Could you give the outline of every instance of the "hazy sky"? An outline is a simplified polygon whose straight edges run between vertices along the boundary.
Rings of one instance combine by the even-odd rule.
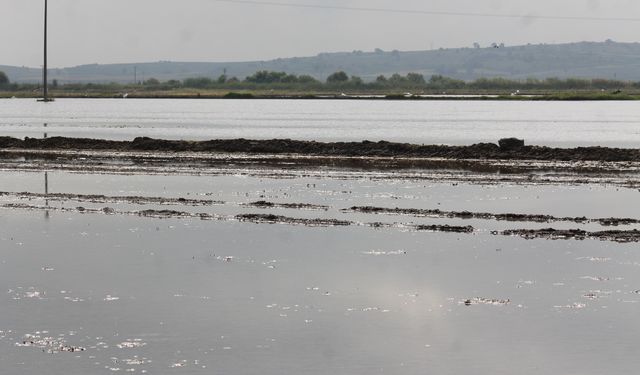
[[[213,0],[49,0],[50,44],[49,62],[53,68],[91,63],[138,62],[163,60],[182,61],[226,61],[263,60],[280,57],[315,55],[320,52],[384,49],[417,50],[444,47],[470,46],[475,42],[485,45],[496,42],[510,45],[532,43],[553,43],[589,40],[600,41],[610,38],[619,41],[639,41],[640,0],[320,0],[271,0],[271,5]],[[0,64],[40,67],[42,58],[42,12],[44,0],[0,0],[2,46],[0,50]],[[361,11],[277,6],[273,3],[405,10],[520,15],[532,17],[499,18],[474,16],[451,16],[416,13]],[[639,18],[637,22],[588,20],[544,19],[535,16],[556,16],[612,18]]]

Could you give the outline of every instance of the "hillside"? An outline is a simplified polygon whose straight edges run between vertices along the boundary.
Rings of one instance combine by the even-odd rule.
[[[391,51],[336,53],[323,53],[313,57],[290,58],[265,61],[220,63],[186,62],[166,62],[127,64],[86,65],[50,70],[50,77],[61,82],[133,82],[135,66],[138,80],[153,78],[161,80],[182,79],[201,76],[216,77],[226,72],[228,76],[243,78],[259,70],[281,71],[297,74],[307,74],[323,80],[330,74],[340,69],[370,81],[380,74],[389,75],[396,73],[405,74],[411,72],[421,73],[427,76],[438,74],[470,81],[482,77],[502,77],[514,79],[558,77],[563,78],[601,78],[640,81],[640,43],[619,43],[608,41],[549,45],[545,44],[495,48],[466,48],[403,52]],[[0,71],[5,71],[12,82],[38,82],[41,78],[41,69],[0,65]],[[50,58],[55,61],[55,53],[51,51]]]

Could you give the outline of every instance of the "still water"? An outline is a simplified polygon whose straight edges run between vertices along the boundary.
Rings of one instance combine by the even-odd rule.
[[[637,190],[604,185],[486,185],[369,178],[366,172],[355,178],[300,177],[293,179],[256,177],[249,175],[188,176],[102,175],[49,172],[46,189],[51,193],[102,194],[110,196],[212,199],[216,204],[189,208],[184,204],[157,206],[126,199],[107,205],[116,210],[170,209],[225,215],[256,212],[297,217],[318,217],[368,221],[474,225],[474,234],[419,232],[398,227],[378,229],[366,226],[318,227],[187,218],[156,218],[61,211],[53,208],[103,208],[106,203],[3,195],[0,202],[46,206],[52,210],[0,208],[0,283],[6,291],[0,295],[0,367],[2,374],[47,373],[52,375],[127,373],[172,374],[489,374],[570,374],[635,373],[637,367],[640,303],[640,256],[638,245],[589,240],[528,240],[491,234],[491,230],[509,227],[584,227],[574,223],[529,223],[486,220],[441,219],[349,213],[342,209],[358,205],[500,212],[548,213],[560,216],[636,216],[640,209]],[[0,172],[0,191],[44,193],[44,173]],[[326,208],[313,210],[249,207],[244,204],[260,200],[284,203],[312,203]]]
[[[574,146],[595,145],[640,148],[640,106],[635,102],[515,102],[503,101],[412,101],[272,100],[123,100],[61,99],[45,105],[30,99],[0,99],[0,135],[20,137],[41,137],[43,123],[47,122],[49,136],[87,137],[117,139],[131,139],[138,136],[172,139],[248,138],[253,139],[287,138],[304,140],[341,141],[382,140],[431,144],[471,144],[479,142],[495,142],[500,138],[516,136],[531,144],[557,146]]]
[[[639,218],[640,191],[622,184],[530,182],[471,183],[474,173],[460,173],[458,180],[418,179],[383,171],[336,173],[321,168],[284,174],[225,168],[200,174],[167,169],[162,175],[139,169],[127,174],[108,169],[75,173],[60,163],[23,160],[0,169],[0,332],[0,375],[43,373],[54,375],[131,373],[150,374],[459,374],[631,374],[637,371],[640,300],[640,254],[636,243],[591,240],[533,240],[495,234],[506,229],[582,229],[590,231],[639,229],[638,223],[609,228],[598,222],[538,222],[380,214],[349,210],[354,206],[547,215],[559,217]],[[232,100],[61,100],[45,105],[29,100],[0,100],[0,135],[41,137],[45,121],[48,135],[129,139],[138,136],[195,139],[218,138],[286,138],[328,140],[384,140],[430,143],[467,144],[515,135],[537,144],[568,146],[592,144],[640,148],[640,108],[634,102],[510,102],[436,101],[432,102]],[[243,222],[236,215],[263,214],[300,219],[335,219],[352,223],[343,227]],[[416,230],[417,225],[473,226],[473,233],[448,233]],[[148,210],[165,210],[165,219],[143,215]],[[256,208],[256,200],[280,204]]]

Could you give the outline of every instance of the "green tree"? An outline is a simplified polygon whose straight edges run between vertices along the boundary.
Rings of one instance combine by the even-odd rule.
[[[415,73],[408,73],[406,79],[411,83],[417,85],[426,85],[425,77],[421,74]]]
[[[245,79],[248,82],[262,84],[276,83],[287,82],[291,82],[294,76],[290,76],[286,73],[282,72],[259,71]]]
[[[407,78],[400,75],[401,74],[395,73],[388,79],[389,83],[395,86],[401,86],[406,84],[407,80]]]
[[[349,77],[344,71],[340,71],[332,74],[327,78],[327,83],[344,83],[348,81],[349,81]]]
[[[296,83],[298,82],[298,78],[296,75],[292,74],[291,74],[283,77],[282,77],[280,82],[287,83]]]
[[[9,84],[10,82],[8,76],[2,71],[0,71],[0,86],[5,86]]]
[[[189,78],[184,80],[183,84],[185,87],[194,88],[205,88],[210,87],[213,83],[213,82],[210,78],[204,77],[201,77],[197,78]]]
[[[302,75],[298,77],[298,83],[305,84],[315,84],[319,83],[319,81],[313,77],[309,75]]]
[[[364,85],[364,82],[362,78],[357,76],[351,76],[350,81],[350,83],[356,86],[360,86]]]
[[[160,81],[158,79],[154,78],[150,78],[145,81],[144,80],[144,85],[155,86],[159,85],[160,83]]]
[[[440,75],[432,75],[429,80],[429,86],[434,89],[449,89],[462,88],[467,84],[463,81],[454,79]]]

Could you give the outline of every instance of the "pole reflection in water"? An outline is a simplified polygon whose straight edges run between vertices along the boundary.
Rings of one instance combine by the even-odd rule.
[[[48,211],[49,204],[48,196],[48,172],[45,171],[45,207],[47,207],[47,209],[45,211],[45,219],[49,219],[49,209]]]
[[[48,173],[46,170],[44,174],[45,192],[45,207],[49,208],[49,202],[48,197],[47,199],[49,193],[48,188]],[[45,219],[49,220],[50,214],[49,216],[49,211],[47,208],[45,211]],[[47,127],[47,123],[44,123],[45,133],[44,131],[43,138],[46,139],[47,137],[46,129]]]

